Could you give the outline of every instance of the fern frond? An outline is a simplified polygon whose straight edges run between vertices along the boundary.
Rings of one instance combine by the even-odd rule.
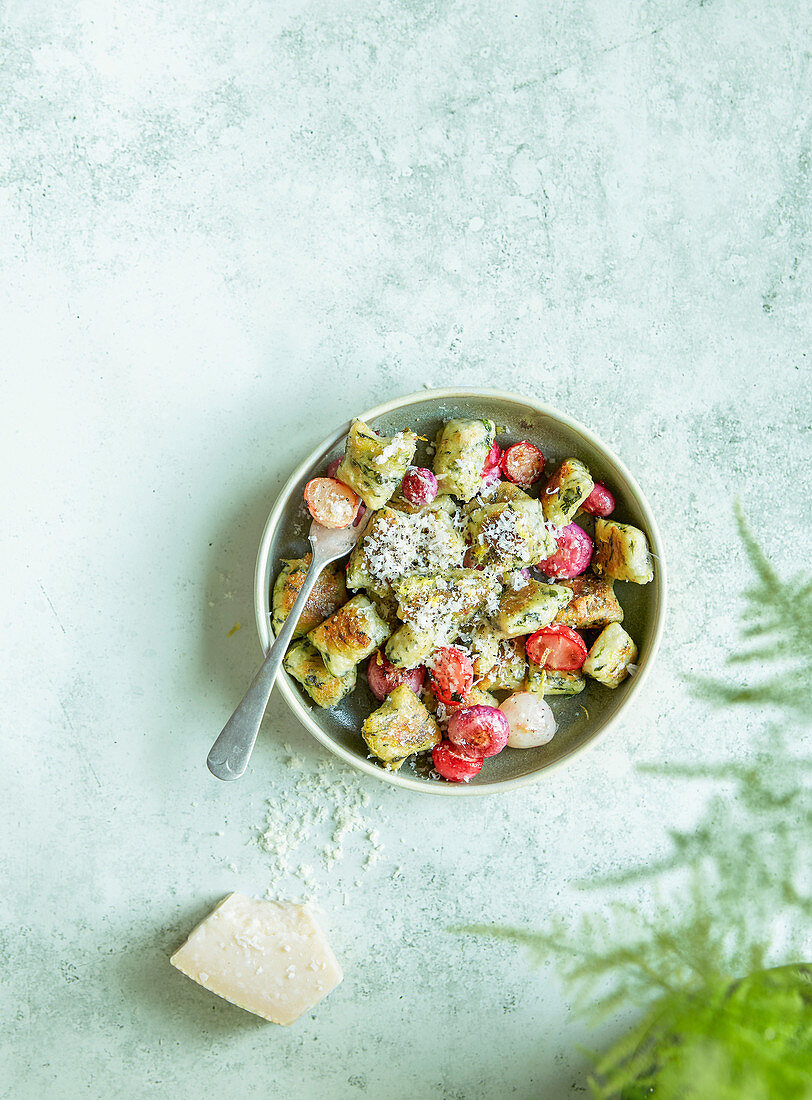
[[[739,535],[745,548],[749,560],[764,585],[770,587],[780,583],[779,579],[752,533],[743,510],[740,500],[736,499],[733,506],[734,513]]]
[[[771,1095],[812,1097],[805,1074],[812,1042],[812,968],[795,967],[787,989],[766,978],[764,988],[732,981],[733,975],[762,972],[770,955],[776,914],[782,916],[785,950],[809,951],[803,940],[812,921],[812,897],[800,887],[812,821],[812,759],[798,752],[798,724],[812,720],[812,579],[798,577],[782,581],[753,537],[738,502],[734,512],[744,548],[757,580],[744,593],[741,634],[744,645],[725,663],[746,676],[744,684],[709,676],[690,680],[693,695],[716,705],[772,706],[778,717],[759,734],[747,761],[640,764],[639,772],[676,781],[706,780],[718,786],[695,829],[670,831],[670,850],[664,857],[575,884],[587,891],[676,882],[648,919],[631,906],[614,903],[574,924],[557,919],[546,933],[478,924],[458,930],[498,938],[527,950],[536,963],[553,959],[582,1009],[594,1019],[632,1000],[654,1006],[641,1023],[598,1062],[589,1088],[599,1100],[645,1096],[668,1079],[684,1088],[666,1095],[714,1096],[714,1100],[739,1100],[749,1067],[757,1064]],[[763,1036],[776,1019],[793,1041],[768,1050]]]
[[[736,502],[735,515],[738,528],[749,562],[758,579],[757,583],[747,587],[744,593],[745,605],[742,615],[741,637],[745,643],[752,642],[729,656],[727,663],[730,668],[753,669],[759,679],[740,686],[718,678],[696,677],[690,680],[696,696],[717,706],[732,705],[773,706],[812,722],[812,578],[795,577],[783,582],[767,559],[750,530],[740,504]],[[789,667],[772,671],[778,662],[788,663]]]
[[[778,634],[769,644],[749,648],[733,654],[728,659],[726,663],[730,666],[760,662],[768,664],[779,659],[797,660],[797,644],[795,640]]]

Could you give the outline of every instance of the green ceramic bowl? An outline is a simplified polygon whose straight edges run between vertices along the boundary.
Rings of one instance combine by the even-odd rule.
[[[543,450],[550,473],[567,456],[583,460],[596,479],[608,485],[617,500],[615,517],[645,530],[656,562],[655,580],[646,586],[616,581],[616,592],[625,611],[624,625],[639,646],[638,672],[613,690],[591,681],[579,696],[548,698],[558,722],[558,732],[548,745],[528,750],[508,749],[488,760],[477,778],[464,785],[429,779],[430,757],[410,758],[397,773],[386,771],[369,757],[359,731],[363,720],[378,705],[361,674],[356,690],[337,707],[327,711],[316,707],[299,684],[282,671],[276,684],[294,713],[319,742],[353,766],[384,781],[404,788],[456,797],[507,791],[544,778],[552,768],[584,748],[617,721],[630,700],[640,691],[656,654],[665,616],[666,584],[664,554],[655,519],[636,481],[612,451],[581,424],[542,403],[521,395],[485,390],[432,390],[404,396],[360,414],[363,420],[386,435],[407,427],[432,440],[444,420],[454,417],[489,418],[498,423],[500,444],[528,438]],[[303,503],[303,488],[310,478],[322,473],[330,461],[342,452],[349,423],[342,424],[293,471],[268,518],[259,549],[255,578],[255,609],[259,637],[265,653],[271,645],[270,592],[281,559],[301,556],[308,550],[307,535],[310,520]],[[418,452],[416,462],[431,463]]]

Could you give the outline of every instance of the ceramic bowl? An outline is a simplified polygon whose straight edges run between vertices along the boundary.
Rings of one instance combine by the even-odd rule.
[[[497,422],[499,443],[529,439],[543,450],[550,474],[565,457],[577,457],[586,463],[595,479],[608,485],[617,501],[614,517],[644,529],[655,557],[655,580],[646,586],[617,581],[615,589],[625,612],[624,625],[639,646],[638,671],[613,691],[591,680],[579,696],[548,698],[558,722],[558,732],[548,745],[528,750],[507,749],[487,761],[478,777],[465,785],[430,778],[430,754],[408,759],[398,772],[389,772],[369,757],[359,729],[366,716],[378,706],[361,672],[356,690],[334,709],[318,709],[300,685],[281,671],[276,686],[302,724],[328,749],[359,770],[399,787],[455,797],[502,792],[545,778],[552,768],[586,747],[616,723],[634,696],[641,690],[656,653],[664,621],[666,592],[665,563],[656,521],[636,481],[616,455],[589,430],[571,418],[530,397],[496,391],[448,389],[406,395],[359,414],[366,423],[388,435],[408,426],[425,439],[433,439],[444,420],[454,417],[489,418]],[[282,558],[300,557],[308,551],[307,535],[310,520],[303,503],[303,488],[310,478],[323,473],[331,460],[342,452],[349,423],[344,423],[328,436],[291,474],[268,518],[260,543],[255,576],[255,611],[260,642],[266,653],[273,639],[270,627],[270,592]],[[431,465],[424,453],[422,464]],[[414,462],[421,463],[420,449]]]

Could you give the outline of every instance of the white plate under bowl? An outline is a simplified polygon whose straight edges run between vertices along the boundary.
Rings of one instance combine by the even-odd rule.
[[[558,722],[558,731],[549,745],[527,750],[506,749],[486,762],[478,777],[465,785],[429,779],[430,756],[411,757],[397,773],[385,770],[369,756],[359,731],[364,718],[379,705],[360,674],[355,692],[329,711],[316,707],[302,687],[282,671],[276,683],[294,714],[321,744],[353,766],[388,783],[417,791],[457,797],[509,791],[540,779],[615,724],[630,700],[640,691],[658,647],[665,616],[666,585],[664,556],[656,521],[635,479],[612,451],[584,426],[541,402],[521,395],[487,390],[430,390],[403,396],[359,414],[366,423],[388,436],[407,426],[431,441],[444,420],[454,417],[489,418],[496,422],[501,445],[527,438],[540,447],[547,461],[546,470],[550,474],[565,457],[577,457],[586,463],[595,478],[609,487],[618,503],[613,517],[644,529],[655,557],[655,579],[646,586],[616,581],[616,591],[625,613],[624,625],[639,646],[638,672],[613,691],[591,680],[578,696],[549,698]],[[322,474],[331,460],[341,453],[350,424],[344,423],[312,451],[289,477],[269,516],[260,542],[255,575],[255,610],[259,637],[265,653],[272,643],[270,593],[281,559],[303,556],[308,551],[307,534],[310,520],[303,503],[303,489],[309,478]],[[430,460],[419,448],[415,461],[430,465]]]

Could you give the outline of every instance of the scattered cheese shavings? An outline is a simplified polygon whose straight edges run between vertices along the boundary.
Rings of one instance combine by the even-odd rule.
[[[382,466],[392,457],[398,453],[406,436],[405,432],[401,431],[394,436],[378,455],[373,458],[373,462],[377,465]]]
[[[487,615],[496,615],[500,607],[500,591],[498,587],[494,587],[489,590],[483,606]]]
[[[434,635],[438,640],[446,638],[454,631],[454,626],[477,610],[483,603],[494,598],[496,586],[490,581],[488,588],[483,591],[483,582],[487,580],[487,574],[478,572],[451,579],[441,575],[432,579],[434,591],[443,595],[439,600],[428,599],[421,605],[416,601],[410,602],[405,609],[402,600],[398,612],[401,618],[410,623],[416,630]]]
[[[465,548],[456,534],[452,518],[441,509],[430,508],[411,515],[394,511],[387,515],[386,522],[375,523],[363,541],[365,566],[373,580],[385,584],[408,573],[448,569],[462,564]]]
[[[377,860],[383,848],[373,819],[369,819],[365,812],[370,800],[367,792],[351,780],[344,778],[338,766],[329,760],[320,762],[315,772],[304,771],[296,756],[288,757],[288,766],[301,774],[292,785],[289,774],[280,780],[279,790],[267,800],[265,820],[256,837],[256,842],[268,858],[270,877],[267,896],[272,897],[284,893],[290,896],[295,884],[307,891],[306,897],[314,897],[319,887],[315,865],[318,861],[328,871],[345,857],[344,841],[354,833],[366,845],[367,867]]]
[[[487,545],[501,559],[517,558],[523,560],[527,560],[528,550],[527,540],[518,532],[519,514],[508,506],[502,510],[484,521],[477,541],[482,545]]]

